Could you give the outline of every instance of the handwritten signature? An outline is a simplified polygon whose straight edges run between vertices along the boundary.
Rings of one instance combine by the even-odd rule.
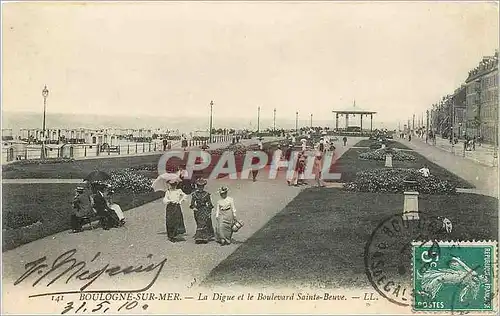
[[[152,263],[144,267],[143,265],[122,267],[118,265],[105,264],[102,268],[92,271],[88,269],[86,261],[79,261],[73,257],[77,252],[76,248],[63,253],[56,258],[51,264],[47,262],[46,255],[25,265],[25,272],[14,282],[14,286],[20,284],[26,280],[31,276],[36,274],[41,275],[32,284],[33,288],[44,280],[49,282],[45,285],[48,287],[55,283],[63,277],[67,277],[65,283],[68,284],[72,281],[87,281],[84,285],[80,287],[80,291],[84,291],[99,278],[104,275],[108,275],[110,278],[120,274],[125,275],[133,273],[142,273],[155,272],[151,281],[145,288],[127,291],[128,292],[140,292],[145,291],[152,287],[158,278],[167,261],[166,258],[155,264]],[[99,251],[90,262],[92,263],[102,255]],[[151,259],[153,255],[149,254],[146,258]]]

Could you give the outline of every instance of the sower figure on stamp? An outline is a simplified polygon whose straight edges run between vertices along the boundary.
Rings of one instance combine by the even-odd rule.
[[[197,227],[196,232],[194,237],[195,243],[200,244],[209,242],[210,240],[214,238],[214,231],[212,223],[212,212],[213,206],[210,193],[204,190],[208,180],[201,178],[196,181],[196,190],[192,193],[192,197],[191,201],[190,208],[194,210],[194,216],[196,223]]]

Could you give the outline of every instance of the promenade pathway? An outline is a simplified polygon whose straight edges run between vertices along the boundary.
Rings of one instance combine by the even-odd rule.
[[[498,198],[498,193],[499,175],[497,167],[487,166],[461,156],[455,155],[450,152],[445,151],[439,148],[426,144],[420,140],[413,140],[410,142],[405,139],[399,139],[395,139],[418,152],[426,158],[460,177],[474,185],[476,188],[470,192],[473,192]]]
[[[230,196],[234,198],[238,216],[246,224],[234,237],[236,243],[223,247],[214,242],[204,245],[197,245],[192,238],[196,228],[193,213],[188,207],[188,201],[182,206],[187,232],[186,241],[170,244],[165,233],[164,206],[160,200],[146,204],[126,212],[127,222],[126,227],[105,231],[101,229],[88,230],[78,234],[72,234],[66,231],[38,240],[3,253],[4,292],[19,293],[20,297],[43,292],[58,290],[77,290],[83,282],[72,281],[70,285],[54,285],[47,289],[45,282],[33,288],[31,283],[37,278],[32,277],[27,281],[14,287],[13,282],[25,272],[24,265],[39,258],[46,257],[49,264],[66,251],[76,249],[75,259],[86,261],[88,266],[98,269],[105,264],[127,266],[147,265],[167,258],[167,262],[158,280],[150,290],[154,292],[185,291],[201,282],[209,272],[286,206],[305,187],[288,187],[282,177],[271,181],[263,171],[258,177],[256,183],[249,180],[231,180],[227,178],[209,181],[206,189],[212,193],[213,203],[219,198],[216,191],[222,184],[229,187]],[[127,289],[144,287],[152,278],[151,274],[132,274],[124,276],[117,276],[112,279],[103,276],[91,286],[95,289]],[[6,310],[15,311],[17,306],[22,306],[18,302],[4,302]],[[337,146],[339,156],[348,150],[349,146]],[[97,253],[101,254],[93,263],[89,262]],[[154,255],[147,260],[149,254]],[[64,283],[66,277],[59,283]]]
[[[467,151],[464,152],[464,144],[463,140],[459,140],[459,142],[453,146],[448,139],[444,139],[439,137],[436,138],[436,143],[434,146],[430,140],[426,144],[424,139],[426,138],[412,137],[412,141],[422,142],[428,146],[431,146],[447,152],[451,153],[455,155],[480,164],[487,166],[493,167],[498,165],[498,149],[497,152],[497,157],[495,157],[495,150],[494,146],[488,144],[476,145],[475,150]]]

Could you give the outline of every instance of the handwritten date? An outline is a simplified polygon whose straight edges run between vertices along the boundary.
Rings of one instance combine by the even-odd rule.
[[[118,313],[122,311],[130,311],[136,309],[141,308],[145,310],[149,307],[146,303],[139,307],[139,301],[133,300],[135,301],[128,301],[118,306],[114,305],[109,301],[103,301],[96,303],[89,304],[85,301],[78,305],[77,305],[72,301],[67,302],[61,314],[65,314],[72,311],[72,314],[95,313],[102,314],[110,312],[111,313]]]

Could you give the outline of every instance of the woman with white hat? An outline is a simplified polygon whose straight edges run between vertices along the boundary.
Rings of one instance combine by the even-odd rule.
[[[190,208],[194,210],[194,216],[196,223],[197,227],[196,232],[194,237],[195,243],[200,244],[208,243],[210,239],[214,238],[214,232],[212,222],[212,212],[213,206],[210,193],[204,190],[207,183],[207,179],[199,178],[196,182],[196,190],[192,193],[192,197],[191,201]]]
[[[166,191],[162,202],[166,205],[165,218],[166,223],[166,227],[168,238],[171,242],[177,242],[178,236],[184,234],[186,231],[184,225],[183,215],[181,209],[181,205],[183,201],[188,197],[179,187],[179,179],[173,179],[168,182],[169,186]]]
[[[114,214],[117,220],[115,221],[115,225],[119,227],[124,226],[125,224],[125,217],[123,212],[120,206],[116,203],[115,204],[113,197],[115,192],[111,187],[107,192],[106,196],[109,207],[114,211]]]
[[[232,226],[236,220],[236,210],[234,204],[234,200],[228,196],[228,188],[223,186],[218,191],[221,197],[216,206],[216,239],[222,246],[230,244],[233,232]]]

